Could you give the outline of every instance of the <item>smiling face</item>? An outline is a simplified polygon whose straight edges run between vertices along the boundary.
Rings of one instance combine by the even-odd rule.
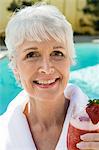
[[[49,41],[37,42],[30,41],[26,41],[18,47],[17,46],[16,53],[16,62],[17,64],[15,69],[19,77],[20,77],[21,83],[23,87],[28,93],[31,98],[40,99],[40,100],[49,99],[55,99],[60,96],[63,95],[64,89],[65,88],[69,78],[70,61],[69,60],[68,55],[67,57],[66,47],[63,43],[55,41],[55,40],[51,38]]]

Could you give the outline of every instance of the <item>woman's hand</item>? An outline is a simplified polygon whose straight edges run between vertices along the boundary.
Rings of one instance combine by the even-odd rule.
[[[77,148],[79,148],[81,150],[99,150],[99,133],[86,133],[88,134],[81,135],[80,138],[82,141],[78,143],[77,142],[77,146],[76,144]]]

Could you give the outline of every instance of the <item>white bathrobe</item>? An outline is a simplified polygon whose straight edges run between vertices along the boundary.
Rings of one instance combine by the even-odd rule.
[[[23,113],[25,106],[28,101],[28,96],[26,92],[24,91],[22,91],[9,105],[7,110],[4,114],[0,116],[0,150],[36,150],[35,144],[34,144],[29,127],[25,116]],[[64,122],[63,129],[56,147],[55,150],[68,150],[67,147],[67,135],[69,122],[71,115],[73,106],[76,104],[76,101],[82,103],[80,102],[84,103],[84,101],[88,100],[88,97],[76,86],[72,84],[68,84],[64,92],[65,97],[69,99],[70,99],[70,105],[68,109],[66,117]]]

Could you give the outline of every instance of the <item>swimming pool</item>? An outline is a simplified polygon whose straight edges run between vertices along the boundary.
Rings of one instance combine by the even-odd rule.
[[[76,51],[77,55],[77,63],[76,65],[71,67],[71,71],[70,82],[75,84],[79,86],[90,98],[99,98],[99,44],[86,43],[82,44],[78,43],[80,44],[75,44]],[[16,82],[12,73],[10,69],[8,69],[8,61],[7,57],[6,57],[1,60],[0,61],[0,114],[2,114],[6,109],[9,103],[22,89],[17,86]]]

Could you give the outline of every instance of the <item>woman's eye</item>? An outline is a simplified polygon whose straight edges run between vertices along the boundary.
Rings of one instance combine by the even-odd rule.
[[[39,57],[41,55],[37,52],[30,52],[26,55],[26,59],[27,58]]]
[[[64,57],[64,54],[60,51],[53,51],[51,54],[51,56],[60,57]]]

